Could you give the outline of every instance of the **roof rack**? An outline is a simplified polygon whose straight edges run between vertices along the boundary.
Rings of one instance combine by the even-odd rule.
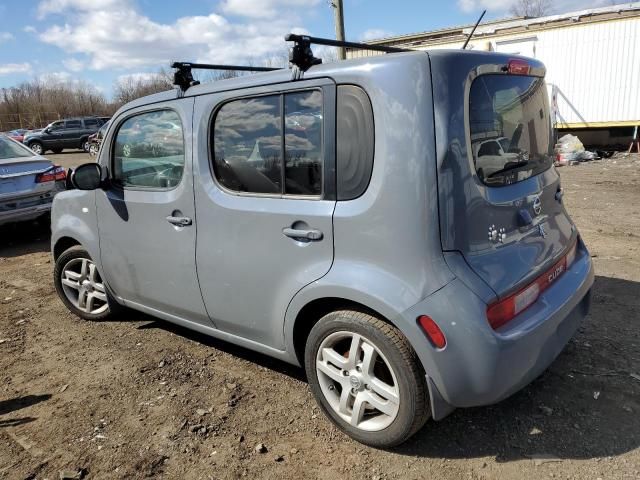
[[[198,85],[200,82],[193,78],[192,69],[215,70],[237,71],[256,72],[266,72],[278,70],[282,70],[279,68],[231,65],[192,63],[190,62],[174,62],[170,67],[176,69],[174,76],[174,80],[173,84],[180,87],[183,92],[192,86]]]
[[[358,49],[376,51],[387,53],[391,53],[408,52],[413,50],[408,49],[368,44],[364,43],[341,41],[331,39],[307,36],[305,35],[289,34],[285,36],[285,41],[294,42],[294,45],[290,51],[289,60],[292,65],[298,68],[301,73],[305,72],[312,66],[317,65],[322,63],[322,59],[314,57],[311,48],[311,44],[339,47],[353,48]],[[294,78],[300,78],[301,74],[297,75],[294,73]]]

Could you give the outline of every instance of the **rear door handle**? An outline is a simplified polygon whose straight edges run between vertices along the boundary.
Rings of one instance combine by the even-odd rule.
[[[314,229],[305,229],[283,228],[282,233],[287,237],[295,239],[300,239],[310,241],[318,241],[323,238],[323,234],[320,230]]]
[[[173,225],[183,227],[192,225],[192,219],[188,217],[183,217],[171,216],[171,215],[166,217],[166,220]]]

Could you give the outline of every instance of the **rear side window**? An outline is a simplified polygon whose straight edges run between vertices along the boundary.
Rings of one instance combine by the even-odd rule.
[[[213,166],[217,180],[225,188],[238,192],[303,196],[319,196],[322,190],[323,138],[322,93],[320,89],[236,100],[224,104],[216,114],[212,130]]]
[[[82,124],[80,120],[68,120],[70,121],[66,121],[66,123],[65,128],[70,129],[78,129],[82,128]]]
[[[97,128],[99,124],[98,120],[96,119],[85,119],[84,121],[86,129],[87,128]]]
[[[122,187],[136,187],[162,189],[170,189],[178,185],[182,177],[184,165],[184,141],[181,121],[177,113],[171,110],[162,110],[143,113],[130,117],[120,125],[115,137],[113,152],[113,182]]]
[[[547,91],[543,78],[524,76],[492,75],[482,75],[475,79],[471,87],[469,105],[469,122],[472,156],[478,176],[483,183],[489,186],[501,186],[513,184],[539,174],[552,166],[552,142]]]
[[[347,85],[339,85],[337,94],[337,200],[352,200],[362,195],[367,188],[372,174],[374,155],[374,123],[371,103],[366,93],[359,87]]]

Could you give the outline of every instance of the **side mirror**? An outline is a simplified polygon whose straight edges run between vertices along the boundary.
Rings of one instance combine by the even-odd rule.
[[[98,163],[88,163],[78,166],[73,172],[71,176],[71,182],[74,187],[79,190],[95,190],[101,187],[102,183],[102,177],[103,173],[102,168]]]
[[[44,132],[49,134],[50,132],[51,134],[52,130],[49,126],[48,128],[45,128]]]

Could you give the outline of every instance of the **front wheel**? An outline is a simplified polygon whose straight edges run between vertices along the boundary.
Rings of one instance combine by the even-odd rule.
[[[89,153],[90,146],[90,142],[86,139],[82,139],[84,140],[81,140],[81,148],[85,153]]]
[[[44,153],[44,149],[43,144],[37,141],[35,141],[28,144],[29,148],[37,155],[41,155]]]
[[[384,321],[363,313],[351,311],[337,311],[326,315],[312,328],[307,341],[305,352],[305,367],[310,387],[317,401],[329,419],[343,431],[358,441],[374,447],[387,448],[400,444],[418,431],[428,419],[430,415],[425,375],[415,353],[401,332]]]
[[[54,271],[54,282],[57,293],[63,302],[71,312],[86,320],[102,320],[108,317],[120,307],[109,294],[95,264],[86,250],[80,246],[73,246],[60,255],[56,261]]]

